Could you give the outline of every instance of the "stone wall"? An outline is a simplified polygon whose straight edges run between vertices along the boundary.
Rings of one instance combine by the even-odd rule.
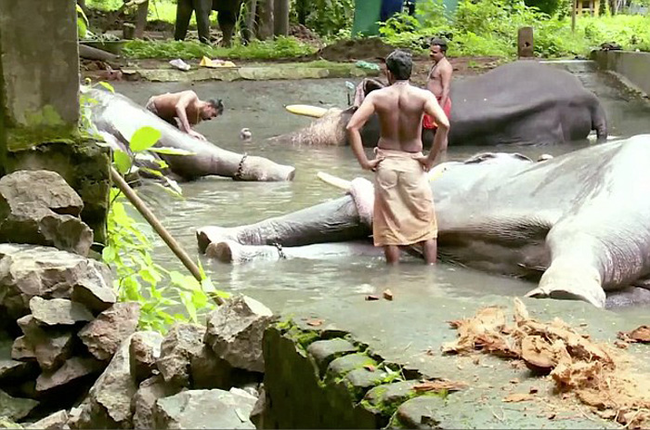
[[[640,52],[632,52],[616,50],[610,50],[608,51],[593,51],[591,57],[598,65],[599,69],[615,72],[626,80],[626,84],[630,84],[647,95],[650,95],[650,53]]]
[[[0,175],[20,170],[46,169],[58,172],[81,196],[85,204],[82,214],[84,221],[93,229],[96,242],[104,242],[109,193],[108,152],[90,140],[82,138],[78,131],[79,109],[79,67],[75,2],[56,0],[0,0]]]
[[[367,345],[355,341],[350,335],[338,330],[318,330],[297,319],[269,326],[265,334],[263,347],[266,366],[264,383],[265,397],[265,409],[255,419],[258,428],[460,428],[460,423],[454,421],[454,415],[444,411],[446,398],[452,390],[457,389],[451,381],[437,380],[439,389],[432,389],[436,384],[424,384],[420,373],[386,361],[369,349]]]

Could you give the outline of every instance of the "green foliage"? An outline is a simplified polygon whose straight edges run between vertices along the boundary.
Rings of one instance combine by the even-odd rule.
[[[265,59],[278,59],[293,58],[312,54],[317,50],[312,46],[292,37],[279,37],[272,41],[252,41],[247,45],[235,44],[230,48],[208,46],[197,42],[190,41],[186,42],[179,41],[152,42],[140,40],[129,41],[123,48],[123,55],[132,58],[147,58],[170,59],[176,58],[187,59],[199,59],[205,56],[210,58],[250,60]]]
[[[535,7],[542,12],[552,17],[558,10],[561,5],[562,0],[525,0],[525,4],[531,7]],[[602,3],[606,3],[605,1]]]
[[[140,328],[156,330],[164,333],[170,325],[176,322],[199,322],[204,314],[215,308],[208,292],[214,290],[207,282],[202,285],[195,278],[176,271],[169,271],[153,261],[152,254],[153,245],[150,238],[143,232],[147,231],[148,225],[136,221],[127,211],[133,207],[119,193],[118,189],[111,189],[112,201],[108,219],[109,238],[108,244],[104,249],[102,255],[104,261],[115,269],[117,278],[114,282],[120,301],[134,301],[141,304]]]
[[[77,16],[77,20],[78,38],[85,38],[88,32],[89,23],[87,18],[82,8],[78,5],[76,5]]]
[[[305,7],[306,16],[305,25],[322,37],[340,36],[341,29],[351,29],[354,16],[355,3],[354,0],[290,0],[290,21],[294,24],[298,24],[298,11],[299,7]],[[300,6],[301,2],[305,6]]]
[[[554,16],[538,10],[542,3],[537,3],[535,7],[526,6],[522,0],[461,0],[455,14],[448,19],[441,1],[418,2],[417,19],[399,14],[380,25],[380,32],[390,44],[422,52],[425,38],[446,34],[452,34],[448,51],[450,56],[490,56],[514,58],[517,52],[516,42],[518,29],[524,26],[532,26],[534,30],[534,50],[537,57],[556,58],[585,55],[605,42],[614,42],[626,49],[637,49],[644,50],[650,48],[650,17],[625,15],[593,17],[585,16],[578,17],[575,33],[570,30],[570,1],[559,0]]]

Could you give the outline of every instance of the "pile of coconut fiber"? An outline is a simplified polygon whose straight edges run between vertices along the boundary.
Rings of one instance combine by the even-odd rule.
[[[549,323],[536,321],[530,317],[525,306],[518,298],[514,301],[514,324],[508,324],[503,309],[496,307],[482,308],[473,318],[451,321],[450,325],[458,330],[458,339],[443,346],[443,353],[469,354],[478,351],[508,359],[521,359],[531,370],[543,375],[548,375],[554,381],[557,394],[572,393],[602,418],[616,421],[628,428],[648,428],[650,424],[650,375],[640,374],[633,368],[629,354],[603,343],[593,342],[588,334],[581,334],[557,317]]]

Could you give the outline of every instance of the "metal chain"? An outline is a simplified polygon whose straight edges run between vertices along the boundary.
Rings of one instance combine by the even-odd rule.
[[[284,254],[282,245],[276,242],[271,245],[275,246],[277,248],[280,259],[285,259],[287,258],[285,252]]]
[[[234,176],[233,177],[234,180],[240,180],[242,177],[243,170],[244,164],[245,161],[248,156],[248,154],[246,153],[244,153],[241,160],[240,160],[238,168]]]

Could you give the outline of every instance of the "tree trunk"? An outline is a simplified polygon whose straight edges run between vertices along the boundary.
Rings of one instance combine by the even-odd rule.
[[[148,10],[149,4],[149,0],[146,1],[138,5],[136,14],[136,18],[135,39],[142,39],[144,35],[145,27],[146,29]]]
[[[257,0],[247,0],[247,9],[246,7],[247,14],[244,21],[245,27],[242,32],[242,37],[246,43],[250,41],[254,37],[255,33],[255,29],[257,9]]]
[[[274,27],[274,0],[263,0],[258,2],[258,8],[260,8],[259,16],[260,20],[258,24],[258,38],[261,40],[265,40],[273,37]]]
[[[287,36],[289,29],[289,0],[274,0],[274,36]]]

